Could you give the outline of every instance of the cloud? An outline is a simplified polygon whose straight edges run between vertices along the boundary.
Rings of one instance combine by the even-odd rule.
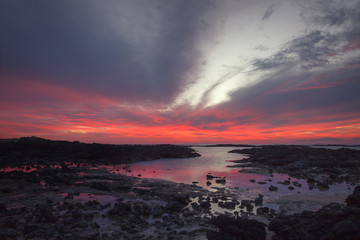
[[[35,135],[71,138],[90,141],[95,138],[105,142],[224,142],[274,142],[282,140],[347,138],[354,139],[359,136],[360,82],[360,4],[355,2],[321,1],[306,1],[278,4],[277,0],[267,4],[251,1],[228,1],[224,4],[215,1],[147,0],[124,1],[106,0],[101,2],[91,1],[36,1],[14,0],[0,2],[0,106],[2,110],[0,117],[2,134],[9,136]],[[279,27],[279,23],[284,23],[289,19],[290,26]]]
[[[275,5],[270,5],[264,13],[261,19],[263,20],[261,21],[265,21],[269,19],[274,12],[275,8]]]
[[[197,70],[201,53],[195,48],[198,33],[204,29],[201,17],[211,6],[207,1],[147,1],[143,0],[133,1],[120,1],[107,0],[102,2],[88,1],[62,1],[58,2],[14,0],[0,2],[0,30],[2,34],[0,41],[0,46],[3,50],[2,64],[4,69],[10,71],[38,77],[47,77],[48,81],[59,82],[64,86],[91,89],[122,99],[157,101],[169,101],[181,90],[193,72]]]

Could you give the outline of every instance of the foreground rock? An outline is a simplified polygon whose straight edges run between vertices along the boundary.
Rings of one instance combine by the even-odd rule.
[[[263,231],[263,225],[253,220],[249,222],[244,217],[250,215],[231,193],[222,188],[215,189],[210,192],[195,185],[189,185],[153,179],[144,179],[109,173],[105,169],[83,166],[69,166],[65,168],[58,168],[46,167],[30,172],[17,171],[5,172],[0,172],[0,239],[120,239],[206,239],[207,233],[212,240],[214,235],[232,236],[234,233],[238,236],[257,236],[259,230]],[[260,204],[260,198],[253,201],[245,201],[247,208],[252,209],[256,202]],[[212,208],[215,204],[217,210],[222,209],[227,214],[225,218],[216,216],[221,215]],[[251,229],[243,227],[252,225]]]
[[[259,222],[255,220],[251,220],[242,218],[235,219],[222,215],[212,219],[210,222],[220,229],[217,231],[209,231],[206,235],[209,240],[217,240],[221,239],[236,240],[266,240],[266,235],[265,224]]]
[[[77,142],[61,141],[55,141],[34,137],[25,137],[17,139],[0,140],[0,167],[5,167],[9,165],[14,166],[19,166],[33,164],[61,164],[65,162],[75,162],[101,164],[114,164],[129,163],[141,161],[153,160],[163,158],[185,158],[201,156],[191,148],[184,146],[170,145],[166,144],[158,145],[126,145],[96,144],[98,143],[89,144]]]
[[[344,148],[334,150],[322,148],[313,148],[305,146],[290,145],[274,145],[272,146],[264,146],[248,149],[232,150],[231,153],[249,154],[249,158],[233,162],[241,164],[230,166],[233,167],[246,167],[265,168],[270,172],[281,172],[297,178],[308,179],[314,182],[314,187],[327,188],[327,184],[344,181],[356,184],[360,179],[360,151],[352,149]]]
[[[269,225],[269,230],[274,231],[276,234],[273,239],[276,240],[299,240],[297,239],[308,240],[318,239],[327,240],[335,240],[339,239],[346,240],[356,240],[360,239],[360,198],[359,194],[360,190],[360,186],[355,188],[355,189],[353,194],[348,197],[346,206],[336,203],[332,203],[322,207],[319,211],[313,212],[305,211],[300,214],[278,216],[278,217],[271,221]]]

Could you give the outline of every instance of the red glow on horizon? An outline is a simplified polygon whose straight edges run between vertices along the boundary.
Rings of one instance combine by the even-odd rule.
[[[37,136],[56,140],[60,139],[73,141],[77,140],[85,142],[144,144],[150,143],[176,143],[180,144],[211,143],[291,143],[311,139],[342,139],[350,142],[354,139],[360,139],[360,113],[344,114],[331,114],[329,109],[323,108],[324,115],[312,110],[294,111],[288,110],[273,116],[268,116],[250,106],[236,112],[215,107],[196,110],[190,110],[184,107],[176,109],[169,113],[161,113],[156,106],[152,108],[144,108],[121,101],[117,99],[113,99],[88,91],[78,91],[61,86],[38,81],[18,79],[13,77],[9,80],[9,84],[0,92],[4,96],[9,96],[8,92],[16,92],[17,97],[1,98],[0,106],[3,110],[0,114],[1,138],[14,138],[26,136]],[[315,88],[323,86],[319,79],[315,78],[296,87],[309,87]],[[291,88],[290,84],[284,84],[261,95],[255,102],[273,91],[280,91],[285,88]],[[285,124],[275,124],[278,119],[284,120]],[[333,82],[329,88],[345,82]],[[246,123],[241,122],[241,118],[246,118]]]

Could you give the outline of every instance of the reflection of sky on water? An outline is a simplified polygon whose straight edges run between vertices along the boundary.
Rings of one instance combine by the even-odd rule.
[[[190,184],[195,181],[200,186],[210,190],[213,187],[228,187],[239,188],[236,191],[248,196],[256,196],[260,193],[266,196],[264,198],[273,198],[276,196],[292,193],[303,192],[319,192],[322,191],[316,188],[310,190],[306,180],[291,178],[291,182],[296,181],[303,185],[301,187],[297,187],[291,184],[295,190],[289,190],[287,185],[278,184],[277,182],[282,182],[290,177],[286,174],[282,174],[274,173],[273,176],[245,173],[240,173],[238,168],[228,168],[227,165],[233,165],[227,160],[236,160],[245,158],[246,155],[231,153],[227,153],[231,150],[240,148],[232,147],[195,147],[193,148],[203,156],[197,158],[175,159],[163,159],[144,162],[140,162],[128,165],[110,166],[112,172],[124,174],[131,176],[137,176],[141,175],[142,178],[153,178],[185,183]],[[327,192],[351,192],[347,187],[353,188],[344,183],[332,185]],[[206,176],[209,172],[212,176],[226,177],[226,184],[224,185],[215,183],[216,178],[211,181],[211,185],[207,187],[207,181]],[[274,192],[269,192],[270,185],[278,186],[278,191]],[[256,182],[249,182],[252,178]],[[264,182],[267,184],[260,184],[257,182]]]

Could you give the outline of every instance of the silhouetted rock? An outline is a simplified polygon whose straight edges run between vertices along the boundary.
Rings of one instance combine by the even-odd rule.
[[[152,160],[163,158],[181,158],[196,157],[201,156],[191,148],[184,146],[164,144],[158,145],[124,145],[102,144],[95,143],[91,144],[77,142],[61,141],[55,141],[34,137],[25,137],[17,139],[0,140],[0,166],[18,166],[34,164],[58,164],[62,166],[63,171],[70,171],[64,162],[102,163],[101,164],[109,163],[116,164]]]

